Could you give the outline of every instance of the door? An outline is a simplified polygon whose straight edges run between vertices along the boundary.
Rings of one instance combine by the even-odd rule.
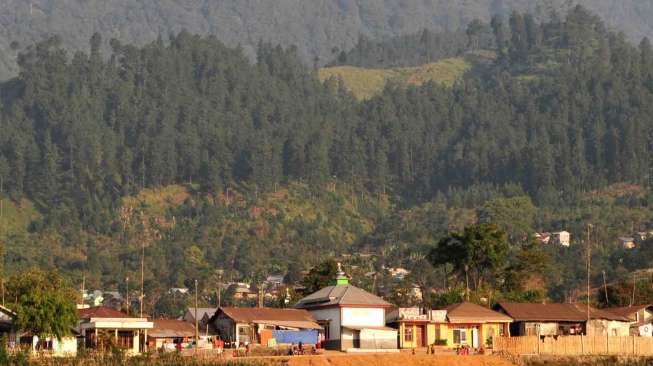
[[[479,336],[478,330],[477,328],[472,328],[472,348],[478,348],[478,334]]]
[[[424,326],[416,326],[416,343],[415,343],[417,347],[423,347],[425,346],[424,341]]]

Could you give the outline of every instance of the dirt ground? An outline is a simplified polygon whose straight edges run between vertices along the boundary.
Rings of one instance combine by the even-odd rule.
[[[341,354],[313,356],[297,356],[288,358],[288,365],[291,366],[513,366],[513,364],[501,358],[490,356],[467,356],[445,355],[414,355],[401,353],[399,354],[368,354],[364,355],[352,354]]]

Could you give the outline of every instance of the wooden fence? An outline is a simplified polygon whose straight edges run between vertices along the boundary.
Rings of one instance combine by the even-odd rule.
[[[536,336],[522,336],[520,337],[495,337],[493,340],[493,347],[494,351],[501,351],[519,355],[592,355],[653,356],[653,337],[621,337],[599,336],[569,336],[547,337],[539,338]]]

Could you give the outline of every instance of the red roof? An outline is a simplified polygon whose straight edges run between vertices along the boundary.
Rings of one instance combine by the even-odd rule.
[[[162,319],[157,319],[153,321],[153,328],[149,334],[150,337],[159,338],[190,337],[195,335],[195,325],[185,321],[180,320]]]
[[[79,319],[102,318],[132,318],[132,317],[124,313],[109,307],[100,306],[98,307],[94,307],[82,309],[77,309]]]
[[[610,308],[606,308],[602,310],[612,313],[613,314],[614,314],[625,317],[629,317],[634,314],[642,310],[643,310],[653,306],[649,304],[645,304],[641,305],[635,305],[624,307]]]
[[[536,303],[499,303],[498,305],[505,313],[516,321],[548,321],[571,322],[583,322],[587,320],[587,308],[585,304],[555,303],[546,304]],[[602,319],[620,321],[629,321],[626,317],[605,310],[590,308],[590,319]]]
[[[217,311],[221,311],[230,318],[238,322],[249,323],[256,321],[306,321],[313,322],[315,321],[308,311],[301,309],[259,308],[248,308],[226,307],[222,307]]]

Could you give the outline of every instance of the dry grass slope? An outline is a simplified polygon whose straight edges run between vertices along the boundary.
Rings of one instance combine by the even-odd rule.
[[[411,67],[390,69],[371,69],[348,66],[342,66],[323,68],[319,70],[318,75],[321,81],[327,80],[333,77],[341,79],[347,89],[357,98],[361,100],[368,99],[382,91],[385,86],[388,82],[396,82],[403,85],[421,85],[430,81],[441,83],[445,85],[450,86],[466,72],[472,67],[464,58],[450,58],[435,62],[415,67]]]

